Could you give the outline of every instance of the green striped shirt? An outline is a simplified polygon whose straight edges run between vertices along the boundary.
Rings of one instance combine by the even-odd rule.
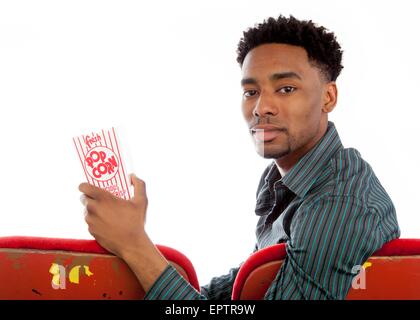
[[[317,144],[282,178],[274,161],[267,167],[262,175],[257,191],[256,215],[260,216],[256,230],[256,250],[285,241],[287,256],[275,279],[265,295],[264,299],[345,299],[350,288],[352,280],[360,268],[353,268],[361,265],[386,242],[399,237],[400,233],[393,203],[375,175],[372,169],[355,148],[344,149],[333,123],[329,121],[327,132]],[[198,292],[184,280],[172,266],[168,266],[147,293],[144,299],[204,299],[227,300],[231,298],[233,284],[240,266],[232,269],[226,275],[214,278]]]

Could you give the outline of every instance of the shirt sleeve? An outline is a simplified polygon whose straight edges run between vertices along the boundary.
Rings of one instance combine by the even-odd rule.
[[[146,294],[144,299],[149,300],[227,300],[231,299],[233,284],[240,267],[232,268],[228,274],[220,277],[213,278],[208,285],[201,287],[201,293],[191,286],[189,282],[184,279],[172,265],[169,265],[162,273]]]
[[[172,265],[168,265],[167,267],[161,274],[146,294],[143,300],[200,300],[207,299],[202,295],[185,280]]]
[[[225,275],[219,277],[215,277],[211,279],[210,283],[202,287],[201,288],[201,292],[207,299],[212,300],[231,300],[233,288],[234,283],[237,275],[243,262],[238,267],[230,269],[229,273]],[[258,249],[257,243],[254,246],[253,253],[255,253]]]
[[[238,267],[230,269],[228,274],[218,277],[212,278],[209,284],[201,287],[201,292],[200,293],[194,288],[182,277],[172,265],[169,265],[162,273],[146,294],[144,299],[147,300],[231,300],[233,286],[238,272],[242,263]],[[257,244],[255,244],[253,252],[258,250]]]
[[[291,236],[286,245],[287,256],[275,279],[270,286],[266,294],[265,299],[293,300],[310,299],[322,300],[327,299],[345,299],[351,286],[352,280],[366,260],[385,243],[380,224],[380,218],[374,211],[360,204],[352,197],[332,197],[328,199],[321,200],[297,211],[293,219],[290,230]]]
[[[206,296],[207,299],[212,300],[231,300],[233,285],[236,278],[238,272],[240,267],[230,269],[229,273],[225,275],[219,277],[215,277],[211,279],[210,283],[205,286],[201,287],[201,293]]]

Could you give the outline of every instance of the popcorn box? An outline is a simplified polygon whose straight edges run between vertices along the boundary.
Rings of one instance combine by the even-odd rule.
[[[101,188],[111,193],[120,198],[128,200],[133,196],[133,194],[128,171],[122,156],[123,152],[119,138],[116,130],[113,126],[111,129],[98,131],[85,135],[81,135],[73,138],[74,143],[88,183]]]

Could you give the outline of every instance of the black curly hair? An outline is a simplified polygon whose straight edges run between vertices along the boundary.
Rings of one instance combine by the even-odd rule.
[[[237,52],[237,61],[241,67],[245,58],[249,51],[258,46],[263,44],[274,43],[288,44],[303,47],[308,54],[309,62],[316,66],[329,81],[335,81],[343,68],[341,64],[342,56],[342,50],[336,39],[335,35],[331,32],[327,32],[326,28],[316,25],[311,21],[299,20],[290,15],[289,19],[281,15],[276,19],[271,17],[256,26],[245,31],[238,45]]]

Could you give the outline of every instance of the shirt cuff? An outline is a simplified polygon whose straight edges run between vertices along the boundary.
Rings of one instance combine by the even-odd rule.
[[[182,277],[172,265],[168,265],[155,282],[146,294],[143,300],[194,300],[202,298],[199,293]]]

